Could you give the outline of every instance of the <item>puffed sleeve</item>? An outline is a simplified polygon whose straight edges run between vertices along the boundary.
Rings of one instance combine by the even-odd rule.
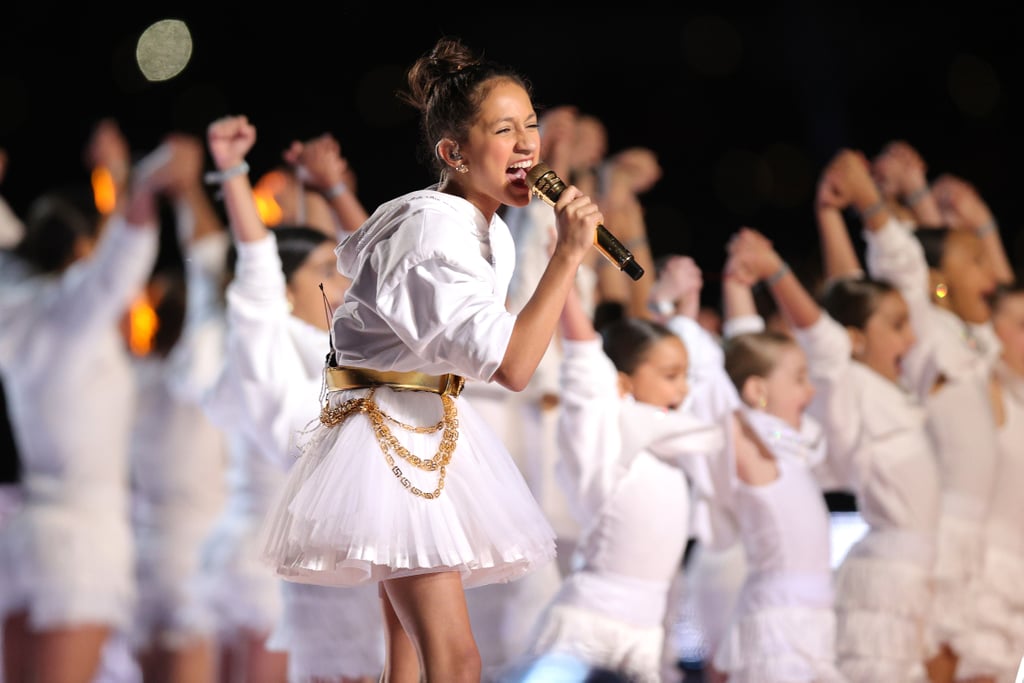
[[[380,276],[376,305],[378,311],[401,341],[419,358],[429,363],[450,363],[462,374],[473,379],[489,381],[502,362],[515,325],[515,316],[505,308],[505,287],[500,287],[493,268],[481,255],[477,244],[467,244],[465,232],[452,230],[440,224],[435,226],[422,226],[417,230],[405,224],[402,228],[418,235],[420,243],[410,249],[380,248],[373,253],[374,269]]]

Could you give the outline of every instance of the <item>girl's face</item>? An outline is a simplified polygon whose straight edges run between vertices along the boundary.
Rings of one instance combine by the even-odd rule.
[[[288,297],[293,306],[292,314],[311,325],[326,331],[331,326],[323,301],[323,294],[327,296],[332,311],[340,304],[350,283],[337,269],[333,243],[323,242],[310,252],[303,264],[294,271],[287,287]],[[319,290],[322,282],[324,289],[324,293]]]
[[[800,429],[802,417],[814,395],[815,389],[810,379],[806,355],[799,346],[792,344],[780,348],[774,368],[764,379],[765,394],[763,410],[779,418],[796,429]]]
[[[508,80],[502,80],[493,84],[481,105],[478,117],[470,127],[466,141],[459,150],[468,169],[466,173],[451,172],[450,179],[459,186],[465,197],[487,216],[491,216],[501,204],[524,207],[531,201],[531,190],[526,181],[527,171],[538,162],[540,135],[538,119],[528,94],[520,85]]]
[[[990,298],[996,287],[996,280],[990,265],[982,242],[976,235],[964,230],[954,230],[949,233],[942,261],[941,273],[948,288],[948,307],[965,322],[979,324],[988,322],[991,318]]]
[[[878,307],[868,320],[863,331],[854,335],[853,357],[893,382],[899,383],[901,372],[901,361],[916,341],[910,323],[909,312],[905,299],[897,292],[890,292],[881,296]]]
[[[635,400],[667,410],[676,409],[683,403],[689,389],[687,380],[688,356],[685,346],[680,338],[673,336],[666,336],[653,343],[632,374],[619,373],[626,393],[632,394]]]
[[[1019,372],[1024,371],[1024,292],[1015,292],[1003,296],[993,313],[993,324],[994,330],[1001,342],[1003,358],[1010,367]]]

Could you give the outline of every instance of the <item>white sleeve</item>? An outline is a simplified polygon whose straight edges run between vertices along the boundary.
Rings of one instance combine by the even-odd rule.
[[[224,374],[211,396],[208,405],[216,403],[215,414],[221,427],[246,430],[261,447],[263,454],[280,465],[292,462],[288,455],[294,449],[296,432],[317,416],[321,376],[310,378],[290,332],[290,319],[285,292],[285,282],[274,234],[270,233],[266,239],[239,244],[236,272],[227,294],[228,340]],[[328,351],[325,333],[324,355]]]
[[[556,477],[566,494],[569,506],[577,520],[586,525],[603,505],[614,485],[625,472],[620,463],[621,441],[616,369],[603,351],[600,338],[586,341],[563,341],[563,353],[561,369],[561,397],[557,422],[557,441],[559,448],[559,459],[556,465]]]
[[[450,363],[468,378],[489,381],[503,360],[516,319],[505,307],[505,301],[488,288],[487,283],[494,276],[478,270],[489,267],[478,254],[480,265],[468,264],[448,258],[433,258],[417,263],[404,272],[401,278],[390,277],[387,285],[378,291],[377,307],[397,336],[418,357],[432,363]]]
[[[763,332],[766,328],[765,321],[760,315],[755,314],[751,314],[726,319],[723,323],[723,337],[727,339],[743,334]]]
[[[808,412],[821,423],[826,433],[828,452],[826,463],[819,468],[822,483],[831,487],[841,485],[850,486],[853,462],[862,432],[862,416],[858,405],[857,386],[851,376],[851,345],[847,331],[824,311],[817,320],[811,327],[796,330],[795,336],[807,355],[811,379],[817,391]]]

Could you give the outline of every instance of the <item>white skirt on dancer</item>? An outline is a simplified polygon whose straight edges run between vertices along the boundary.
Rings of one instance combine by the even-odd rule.
[[[853,546],[836,572],[835,583],[837,626],[837,657],[840,671],[853,683],[875,683],[879,681],[924,682],[928,679],[924,664],[938,651],[930,618],[933,595],[931,570],[935,547],[924,535],[909,531],[893,530],[871,530]]]
[[[355,412],[337,427],[315,423],[302,438],[302,454],[292,467],[282,493],[269,512],[264,529],[264,554],[280,575],[289,580],[324,585],[350,586],[405,576],[449,570],[460,571],[465,588],[517,579],[555,556],[554,533],[508,451],[467,401],[456,398],[459,434],[440,496],[432,500],[417,496],[402,485],[386,459],[366,413]],[[395,422],[422,428],[435,425],[442,419],[442,401],[435,393],[378,388],[374,397],[396,439],[413,455],[426,460],[437,454],[442,432],[422,433],[408,431]],[[430,493],[438,487],[439,472],[419,470],[395,454],[394,465],[419,489]],[[329,397],[331,407],[366,394],[365,390],[334,391]]]

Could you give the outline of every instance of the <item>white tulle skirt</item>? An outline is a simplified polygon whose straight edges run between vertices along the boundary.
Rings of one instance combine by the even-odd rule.
[[[877,683],[881,681],[899,681],[913,683],[928,681],[924,663],[938,651],[931,620],[933,594],[931,569],[934,556],[934,542],[923,535],[908,531],[871,531],[853,546],[835,574],[835,598],[837,621],[837,658],[840,671],[852,683]]]
[[[736,613],[714,657],[715,668],[728,674],[729,683],[847,683],[837,667],[835,650],[836,623],[829,572],[816,573],[786,573],[751,575],[745,583],[738,599]]]
[[[303,436],[302,454],[290,470],[282,493],[267,515],[262,536],[265,557],[287,580],[325,585],[350,586],[405,576],[451,570],[460,571],[465,588],[517,579],[555,556],[554,533],[507,449],[466,400],[457,399],[459,434],[440,497],[428,500],[414,495],[401,484],[386,460],[367,415],[356,412],[340,425],[330,427],[317,423]],[[376,392],[375,401],[386,415],[409,426],[431,426],[442,418],[442,402],[435,393],[411,391],[397,392],[383,387]],[[411,433],[391,421],[390,430],[410,453],[425,460],[435,456],[442,433]],[[414,486],[428,492],[436,489],[439,473],[420,470],[395,455],[395,464]],[[331,394],[331,406],[366,393],[363,389]]]

